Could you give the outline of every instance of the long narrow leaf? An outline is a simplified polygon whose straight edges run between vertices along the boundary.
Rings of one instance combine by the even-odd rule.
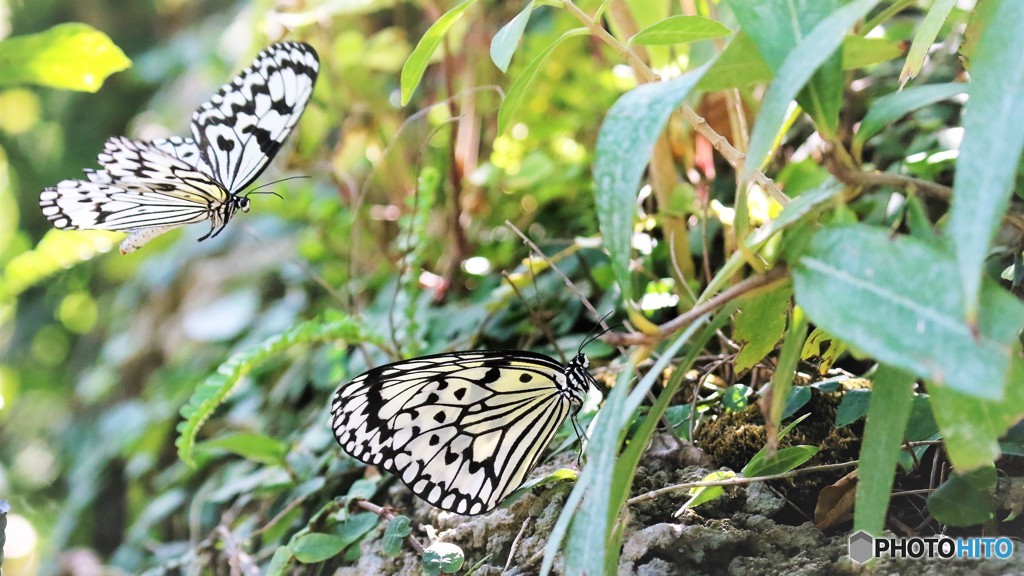
[[[402,69],[400,77],[401,91],[401,102],[403,106],[409,102],[413,92],[419,84],[430,60],[450,28],[457,22],[468,8],[478,0],[464,0],[439,18],[427,31],[413,50]]]
[[[883,365],[879,366],[874,379],[859,461],[854,527],[854,531],[863,530],[879,536],[883,528],[900,449],[912,407],[914,378],[902,371]]]
[[[1010,0],[998,3],[982,34],[973,56],[968,101],[963,119],[964,133],[954,179],[954,193],[948,230],[955,246],[959,280],[962,287],[965,310],[968,322],[973,324],[977,319],[984,263],[990,246],[1012,194],[1014,180],[1024,147],[1024,57],[1024,2]]]
[[[920,73],[929,48],[935,41],[942,25],[955,5],[957,0],[936,0],[929,10],[912,42],[905,64],[900,74],[900,85],[901,89],[910,79],[915,77]]]
[[[784,122],[789,104],[801,89],[810,79],[816,69],[827,60],[842,42],[845,32],[873,8],[880,0],[857,0],[841,7],[826,18],[798,43],[785,59],[765,97],[751,137],[747,161],[742,175],[746,179],[754,170],[758,169],[768,156],[777,132]]]
[[[597,213],[604,243],[611,256],[612,268],[626,301],[632,300],[633,296],[629,272],[633,226],[640,183],[656,142],[673,110],[683,101],[713,62],[709,62],[699,68],[669,81],[642,85],[625,94],[612,106],[601,127],[596,145],[594,175]]]

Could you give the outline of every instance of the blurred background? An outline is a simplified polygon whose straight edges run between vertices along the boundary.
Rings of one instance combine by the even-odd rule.
[[[132,62],[128,69],[112,74],[95,93],[22,85],[0,86],[0,497],[11,502],[4,573],[16,575],[61,569],[73,573],[108,562],[132,573],[179,558],[239,493],[257,489],[284,494],[341,460],[326,425],[326,406],[335,387],[368,365],[401,355],[485,345],[554,351],[553,339],[589,327],[577,297],[560,287],[561,280],[521,266],[529,252],[504,221],[510,220],[552,254],[573,245],[560,267],[579,279],[584,293],[609,298],[610,272],[598,249],[574,247],[573,238],[597,231],[589,185],[590,154],[602,113],[633,80],[596,64],[587,40],[565,44],[542,71],[547,80],[536,85],[507,134],[497,135],[495,118],[504,80],[487,55],[490,38],[521,6],[489,1],[474,17],[458,22],[408,107],[399,106],[399,71],[419,37],[448,6],[438,2],[354,1],[232,1],[0,0],[0,39],[43,32],[60,23],[83,22],[108,36]],[[118,255],[119,233],[54,231],[38,209],[39,191],[93,167],[107,137],[122,135],[143,139],[189,134],[190,113],[273,40],[309,41],[320,53],[321,69],[312,102],[285,147],[257,184],[293,175],[308,176],[269,187],[284,197],[254,196],[252,211],[238,215],[218,238],[198,243],[206,224],[174,230],[129,256]],[[353,317],[382,343],[352,355],[336,344],[302,348],[246,377],[201,436],[230,430],[258,433],[288,447],[288,461],[278,468],[210,456],[195,471],[181,464],[173,445],[180,409],[199,384],[232,354],[326,311]],[[540,9],[509,73],[516,73],[573,23]],[[530,328],[530,317],[545,321],[547,334]],[[502,271],[511,274],[519,290],[502,281]],[[578,335],[563,342],[575,350]]]

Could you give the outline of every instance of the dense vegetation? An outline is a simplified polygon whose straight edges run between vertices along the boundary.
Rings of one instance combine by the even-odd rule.
[[[1024,2],[987,0],[972,6],[947,0],[651,0],[500,2],[74,2],[59,0],[0,8],[0,528],[6,527],[7,574],[34,574],[103,562],[130,573],[330,573],[335,570],[499,573],[504,565],[524,572],[613,573],[657,556],[676,568],[695,561],[638,543],[646,528],[682,529],[736,513],[723,499],[769,475],[791,505],[842,542],[853,529],[909,535],[1021,533],[1020,456],[1024,456],[1024,357],[1021,352],[1024,215],[1017,175],[1024,137]],[[545,479],[481,521],[440,514],[417,502],[400,484],[341,453],[326,423],[331,395],[345,380],[386,361],[449,350],[524,348],[565,360],[607,312],[609,331],[586,349],[600,383],[579,417],[589,436],[582,457],[568,421],[535,476]],[[206,224],[170,232],[129,256],[117,255],[118,233],[54,230],[38,211],[39,191],[90,167],[110,135],[150,139],[186,134],[191,111],[264,46],[283,37],[315,45],[322,65],[311,105],[263,183],[299,174],[262,194],[215,239],[196,243]],[[779,524],[805,522],[775,510]]]

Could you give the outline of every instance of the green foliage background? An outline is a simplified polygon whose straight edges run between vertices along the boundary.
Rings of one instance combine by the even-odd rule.
[[[51,570],[64,550],[77,546],[131,573],[154,567],[222,566],[237,548],[269,573],[354,562],[362,539],[384,522],[377,514],[346,507],[344,495],[385,502],[379,482],[338,450],[326,423],[330,396],[344,380],[388,360],[446,350],[514,347],[570,355],[596,320],[581,300],[630,323],[612,334],[628,355],[596,342],[587,352],[619,372],[544,562],[549,569],[558,550],[588,573],[614,572],[633,475],[661,415],[679,414],[690,399],[677,397],[686,372],[705,351],[742,363],[713,396],[723,402],[738,381],[752,385],[751,366],[772,382],[764,413],[770,430],[778,431],[811,323],[858,354],[848,365],[876,379],[868,415],[867,437],[899,439],[924,391],[955,469],[994,475],[994,461],[1020,444],[1000,439],[1022,416],[1024,381],[1019,337],[1024,315],[1019,299],[1021,214],[1013,193],[1024,129],[1024,114],[997,115],[1023,88],[1014,29],[1024,16],[1010,0],[990,1],[974,12],[938,2],[764,2],[684,2],[704,20],[668,1],[498,3],[494,2],[295,2],[156,1],[0,3],[0,66],[16,70],[0,82],[0,495],[40,533],[39,559]],[[322,67],[312,103],[264,182],[296,173],[309,176],[269,187],[285,199],[261,196],[216,239],[196,244],[202,225],[171,232],[129,256],[116,255],[117,233],[53,231],[37,209],[38,191],[91,166],[106,137],[124,134],[143,139],[187,134],[190,112],[259,50],[286,32],[317,47]],[[899,444],[864,441],[878,450],[863,453],[856,526],[878,531],[884,520]],[[749,155],[738,170],[698,136],[693,127],[712,126]],[[946,45],[924,62],[920,45],[963,38],[972,82]],[[523,230],[574,283],[573,290],[514,231]],[[918,76],[904,93],[896,93],[907,40],[915,44],[905,77]],[[425,571],[448,570],[450,549],[425,554]],[[410,528],[391,520],[384,537],[393,552]],[[946,521],[973,525],[993,517],[982,504],[980,513]],[[639,376],[632,370],[654,351],[658,362]],[[654,385],[671,363],[677,376]],[[972,103],[961,121],[964,91]]]

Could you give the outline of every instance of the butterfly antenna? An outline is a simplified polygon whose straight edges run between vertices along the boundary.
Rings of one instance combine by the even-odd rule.
[[[582,352],[582,349],[612,329],[612,327],[606,327],[598,333],[594,332],[603,325],[606,319],[614,313],[614,309],[605,314],[592,328],[578,348],[578,354]]]
[[[246,193],[245,196],[247,197],[252,194],[272,194],[283,199],[283,196],[275,192],[259,192],[260,189],[282,182],[295,179],[306,179],[311,178],[308,176],[292,176],[266,183],[255,188]]]

